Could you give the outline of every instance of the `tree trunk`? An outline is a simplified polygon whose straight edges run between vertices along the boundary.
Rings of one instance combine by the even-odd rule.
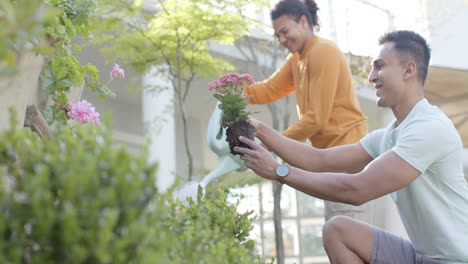
[[[189,143],[188,132],[188,126],[187,115],[185,109],[185,102],[182,89],[182,67],[181,56],[182,58],[181,51],[182,53],[180,46],[181,40],[178,34],[178,31],[176,30],[177,37],[178,41],[177,40],[176,58],[177,62],[176,63],[176,73],[174,76],[176,79],[177,84],[174,87],[177,95],[182,118],[183,125],[184,143],[185,148],[188,162],[188,181],[193,181],[193,160]]]
[[[281,201],[281,197],[282,185],[276,181],[272,181],[273,187],[274,209],[273,214],[274,224],[276,248],[276,256],[277,264],[284,264],[285,262],[284,247],[282,231],[282,220]]]
[[[183,128],[184,142],[185,149],[188,161],[188,181],[192,181],[193,179],[193,158],[191,152],[191,150],[189,146],[187,117],[184,105],[184,103],[180,97],[179,95],[179,107],[181,112]]]
[[[10,109],[13,109],[16,114],[16,118],[19,126],[23,126],[25,118],[26,109],[28,105],[40,105],[42,101],[47,101],[49,95],[42,90],[39,79],[40,72],[41,72],[44,65],[44,58],[32,52],[20,52],[17,57],[18,61],[15,73],[7,75],[0,75],[0,130],[5,130],[10,128]]]

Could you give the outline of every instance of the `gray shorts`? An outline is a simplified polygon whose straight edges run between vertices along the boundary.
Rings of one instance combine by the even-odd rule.
[[[371,259],[370,263],[373,264],[443,264],[443,262],[426,257],[417,252],[410,242],[395,235],[378,228],[374,228],[374,233],[373,235],[374,239]]]

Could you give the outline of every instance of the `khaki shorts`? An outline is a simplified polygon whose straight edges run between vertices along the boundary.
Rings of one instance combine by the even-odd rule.
[[[373,233],[374,240],[371,259],[370,263],[373,264],[443,264],[443,262],[426,257],[417,252],[410,242],[390,233],[378,228],[374,228],[374,235]]]

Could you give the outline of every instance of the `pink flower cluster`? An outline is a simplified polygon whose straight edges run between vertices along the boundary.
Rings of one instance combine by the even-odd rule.
[[[110,76],[111,78],[120,76],[121,78],[125,78],[125,73],[123,69],[122,70],[118,64],[114,64],[113,69],[110,73]]]
[[[212,81],[208,84],[209,90],[214,90],[218,94],[224,95],[229,92],[231,92],[235,94],[239,94],[243,92],[244,88],[250,85],[255,83],[254,78],[249,74],[228,73],[222,76],[217,80]]]
[[[91,121],[93,122],[94,126],[95,126],[99,125],[100,121],[99,117],[99,113],[94,110],[96,109],[92,106],[93,105],[85,100],[83,100],[76,103],[72,103],[70,102],[66,105],[68,105],[68,116],[79,122],[83,123],[87,123]]]

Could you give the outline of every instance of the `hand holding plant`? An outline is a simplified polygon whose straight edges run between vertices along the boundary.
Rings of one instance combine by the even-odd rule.
[[[210,90],[215,91],[214,97],[220,102],[219,107],[222,111],[220,132],[216,139],[220,139],[222,135],[222,128],[227,126],[226,135],[226,139],[229,143],[231,154],[236,155],[237,153],[232,149],[236,146],[247,147],[245,144],[239,141],[239,136],[244,136],[253,140],[255,128],[251,124],[247,122],[248,116],[254,112],[246,112],[247,101],[250,97],[246,96],[243,92],[246,87],[255,83],[254,78],[249,74],[244,74],[230,73],[222,76],[217,80],[212,81],[208,85]]]

